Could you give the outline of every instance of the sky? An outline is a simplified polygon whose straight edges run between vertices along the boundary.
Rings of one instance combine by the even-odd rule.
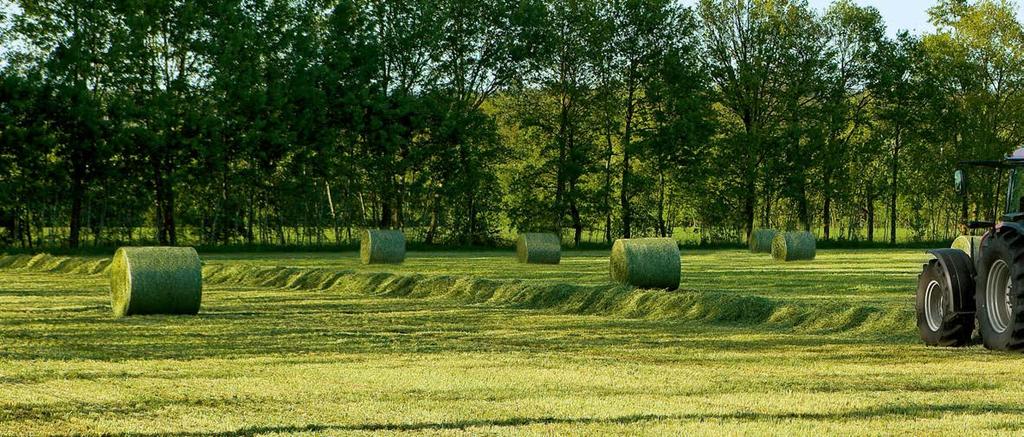
[[[863,6],[872,6],[879,10],[886,23],[889,34],[894,35],[901,30],[907,30],[914,34],[921,34],[934,29],[930,22],[927,10],[936,4],[936,0],[854,0],[856,4]],[[829,0],[809,0],[810,4],[816,9],[823,10],[833,3]]]
[[[933,26],[929,23],[927,10],[938,2],[936,0],[854,0],[855,3],[864,6],[872,6],[878,9],[886,22],[888,33],[893,37],[901,30],[908,30],[915,34],[921,34],[932,30]],[[810,5],[821,12],[830,5],[833,0],[809,0]],[[10,12],[11,5],[5,0],[0,0],[0,11]],[[683,4],[694,5],[698,0],[683,0]],[[1024,16],[1024,7],[1018,6],[1018,16]],[[1018,5],[1024,5],[1024,0],[1017,0]]]
[[[937,4],[937,0],[853,0],[857,4],[863,6],[872,6],[879,10],[886,23],[888,34],[893,37],[901,30],[907,30],[918,35],[935,29],[929,22],[928,9]],[[834,1],[830,0],[809,0],[810,5],[821,13]],[[1024,8],[1018,7],[1018,17],[1024,16]],[[685,0],[684,3],[695,4],[697,0]],[[1024,1],[1017,1],[1018,4],[1024,3]]]

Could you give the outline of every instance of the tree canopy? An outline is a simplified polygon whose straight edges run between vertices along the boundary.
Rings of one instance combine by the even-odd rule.
[[[349,244],[365,228],[402,228],[415,241],[431,244],[486,245],[501,243],[517,231],[555,231],[571,244],[610,243],[614,238],[687,232],[705,243],[740,242],[758,227],[813,230],[825,239],[861,241],[936,240],[954,236],[960,219],[991,217],[1000,201],[1000,179],[995,173],[974,176],[977,196],[965,202],[954,194],[949,177],[960,159],[996,159],[1021,145],[1024,135],[1024,31],[1013,4],[1002,0],[940,0],[928,11],[936,31],[890,37],[879,11],[842,0],[819,12],[802,0],[701,0],[689,8],[670,0],[217,0],[205,1],[15,0],[0,15],[0,247],[74,247],[133,243],[182,244]]]

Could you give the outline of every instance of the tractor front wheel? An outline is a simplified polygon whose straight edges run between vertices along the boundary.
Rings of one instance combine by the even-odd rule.
[[[935,258],[926,263],[919,278],[916,302],[917,324],[922,341],[928,346],[960,347],[969,345],[974,328],[974,316],[970,313],[962,314],[955,311],[951,297],[960,291],[953,289],[959,284],[950,284],[950,278],[959,275],[964,278],[969,278],[970,272],[963,268],[958,272],[947,272],[945,265]],[[958,269],[959,264],[950,264],[950,268]]]

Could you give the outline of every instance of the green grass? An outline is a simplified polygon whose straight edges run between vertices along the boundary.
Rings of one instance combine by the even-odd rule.
[[[516,264],[512,253],[411,253],[402,266],[360,266],[356,254],[205,254],[207,284],[199,317],[155,316],[115,319],[110,315],[108,279],[100,273],[106,265],[100,258],[0,257],[0,336],[0,435],[82,434],[157,435],[307,434],[314,435],[397,433],[444,434],[837,434],[1024,433],[1021,368],[1024,356],[989,352],[977,347],[956,350],[927,348],[917,343],[911,302],[916,274],[927,255],[919,251],[821,251],[815,261],[784,264],[740,251],[683,252],[683,289],[678,292],[639,291],[607,283],[607,252],[566,252],[559,267]]]

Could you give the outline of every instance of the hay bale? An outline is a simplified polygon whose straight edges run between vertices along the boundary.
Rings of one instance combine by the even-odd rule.
[[[681,260],[678,244],[673,238],[648,238],[646,239],[621,239],[616,241],[612,249],[610,260],[610,270],[612,279],[618,282],[642,288],[655,288],[675,290],[679,287],[680,281]]]
[[[759,229],[754,231],[750,238],[750,251],[753,253],[771,253],[772,249],[772,243],[779,231],[772,229]]]
[[[406,241],[403,233],[399,230],[366,230],[362,236],[360,246],[360,257],[363,264],[399,264],[403,262],[405,258],[406,248]]]
[[[559,264],[561,253],[561,242],[557,235],[550,233],[524,233],[518,237],[516,247],[517,257],[520,263],[535,264]]]
[[[816,240],[814,235],[809,232],[802,231],[800,232],[781,232],[777,234],[772,243],[772,256],[777,260],[782,261],[813,260],[816,255]]]
[[[202,293],[202,274],[200,258],[194,248],[188,247],[122,247],[115,252],[110,268],[112,310],[115,316],[120,317],[135,315],[158,314],[197,314],[200,308]]]
[[[981,247],[983,237],[977,236],[960,236],[955,240],[951,246],[951,248],[960,250],[964,252],[973,259],[976,260]]]

